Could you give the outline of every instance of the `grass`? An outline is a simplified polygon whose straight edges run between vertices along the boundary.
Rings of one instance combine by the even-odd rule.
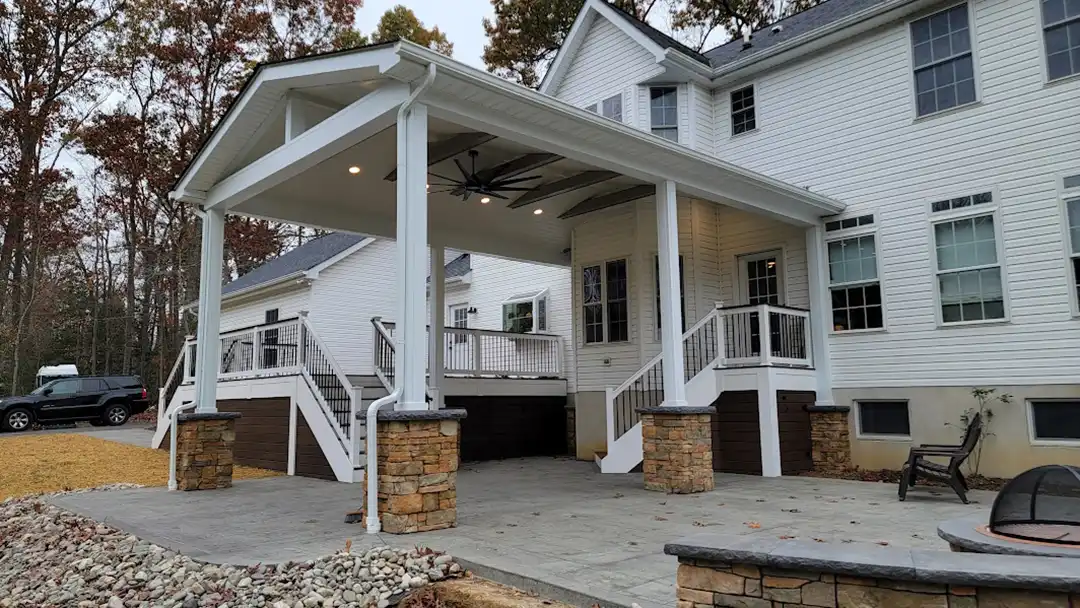
[[[168,479],[169,451],[136,446],[78,434],[27,434],[16,436],[6,435],[0,439],[0,500],[33,494],[88,488],[115,483],[132,483],[147,486],[166,486]],[[236,465],[234,469],[234,479],[249,479],[279,476],[278,472]]]

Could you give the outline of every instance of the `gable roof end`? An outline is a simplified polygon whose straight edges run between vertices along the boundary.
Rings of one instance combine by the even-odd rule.
[[[270,260],[225,285],[222,289],[223,296],[279,280],[289,276],[307,271],[353,247],[369,237],[346,233],[331,233],[310,241],[280,256]]]
[[[635,16],[614,5],[608,4],[614,14],[618,15],[628,23],[665,50],[670,49],[675,50],[698,62],[708,66],[711,61],[703,54],[694,50]]]

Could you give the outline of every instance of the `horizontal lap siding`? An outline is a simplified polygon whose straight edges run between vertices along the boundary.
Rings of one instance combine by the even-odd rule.
[[[1062,214],[1058,186],[1059,174],[1080,174],[1080,122],[1076,116],[1080,79],[1045,85],[1037,2],[994,0],[974,3],[974,38],[982,104],[914,121],[907,24],[878,30],[849,43],[755,78],[759,132],[732,138],[723,123],[728,113],[727,93],[743,83],[715,92],[719,156],[847,203],[850,214],[875,212],[889,333],[837,335],[830,338],[836,388],[949,385],[1075,383],[1080,357],[1080,322],[1071,315]],[[935,315],[935,285],[928,206],[933,200],[993,190],[999,205],[1011,322],[1007,324],[938,328]]]
[[[805,308],[809,306],[805,236],[805,230],[778,221],[727,207],[719,207],[716,214],[719,245],[719,257],[721,300],[727,306],[746,304],[746,298],[738,287],[744,280],[738,262],[739,256],[775,250],[780,250],[784,253],[782,262],[784,305]]]
[[[296,475],[336,481],[336,476],[302,412],[298,411],[297,422],[295,470]]]
[[[234,461],[238,464],[285,472],[288,464],[288,446],[290,398],[267,398],[244,400],[222,400],[217,403],[218,410],[224,412],[238,412],[242,416],[235,422],[236,438],[234,446]]]
[[[618,93],[623,95],[624,122],[634,124],[633,120],[627,114],[637,90],[637,84],[662,72],[653,55],[604,18],[594,17],[587,34],[555,92],[555,96],[575,106],[585,107]]]
[[[283,320],[297,317],[302,310],[308,310],[310,289],[306,286],[300,286],[260,297],[256,299],[239,304],[230,304],[227,300],[222,303],[221,319],[220,326],[222,331],[249,327],[265,323],[267,310],[278,309],[278,319]]]

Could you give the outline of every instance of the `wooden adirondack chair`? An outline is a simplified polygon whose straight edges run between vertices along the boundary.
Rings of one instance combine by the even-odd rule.
[[[981,416],[977,412],[970,422],[960,445],[944,445],[926,444],[911,448],[908,459],[902,469],[898,493],[900,501],[904,501],[909,487],[914,486],[919,478],[944,482],[950,486],[965,504],[969,503],[966,493],[969,488],[960,468],[976,446],[981,436],[982,422]],[[939,464],[926,459],[930,457],[950,458],[948,464]]]

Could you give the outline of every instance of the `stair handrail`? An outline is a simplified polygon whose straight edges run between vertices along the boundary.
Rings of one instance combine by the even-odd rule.
[[[662,351],[651,359],[625,381],[616,387],[606,389],[607,429],[609,447],[617,439],[615,425],[615,401],[619,396],[661,363],[663,359]],[[722,303],[717,302],[712,310],[683,333],[680,342],[685,350],[685,341],[690,338],[708,324],[711,320],[719,318],[723,309]],[[721,345],[717,350],[718,355],[701,368],[694,377],[704,371],[708,370],[715,361],[722,358],[724,349]],[[722,332],[717,335],[717,340],[722,340]],[[694,378],[692,377],[683,382],[688,382]],[[626,432],[627,428],[621,431]]]
[[[181,347],[168,376],[166,380],[159,389],[158,408],[157,416],[159,425],[164,418],[166,410],[172,397],[179,386],[181,378],[179,374],[183,367],[187,350],[187,342]]]
[[[393,392],[394,385],[379,364],[379,353],[380,347],[388,348],[390,353],[396,354],[396,347],[392,337],[383,322],[382,317],[376,316],[371,319],[375,334],[373,344],[373,358],[372,362],[374,371],[376,376],[387,391]],[[396,364],[394,357],[391,357],[391,367]]]
[[[333,372],[346,391],[350,402],[350,411],[355,411],[358,406],[356,402],[356,392],[352,390],[352,385],[333,356],[330,350],[321,339],[309,321],[305,310],[300,312],[302,332],[301,340],[305,347],[301,349],[300,362],[300,371],[324,413],[338,437],[339,441],[346,453],[350,452],[350,433],[355,426],[354,422],[350,420],[349,431],[344,430],[338,421],[337,417],[329,406],[317,383],[311,375],[308,366],[308,355],[305,336],[310,336],[314,345],[325,359],[327,364]]]

